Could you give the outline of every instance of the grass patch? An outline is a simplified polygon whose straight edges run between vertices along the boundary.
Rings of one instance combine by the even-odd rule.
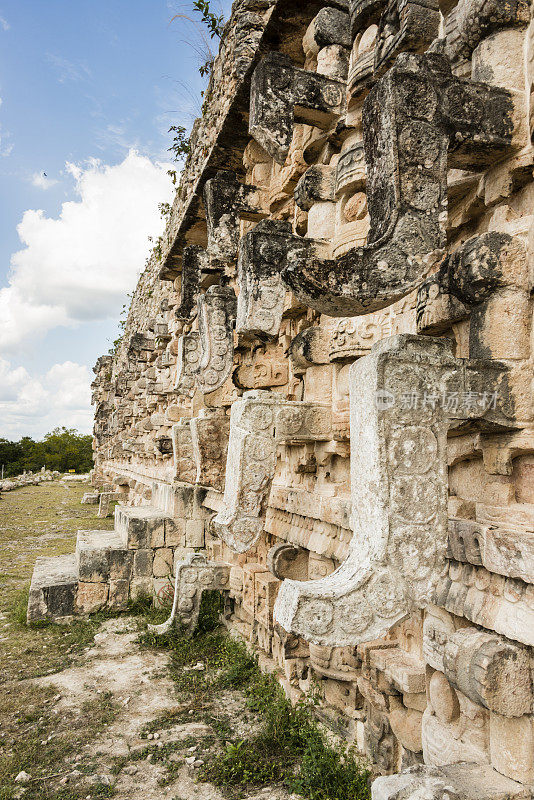
[[[104,693],[94,700],[84,703],[80,710],[55,712],[54,689],[31,685],[24,685],[3,692],[0,716],[0,727],[2,731],[2,746],[0,750],[0,800],[11,800],[19,789],[14,779],[21,770],[27,772],[32,778],[24,793],[24,799],[32,800],[68,800],[85,796],[89,793],[94,797],[111,796],[112,787],[95,785],[74,787],[57,787],[59,779],[73,769],[73,760],[83,746],[101,732],[115,718],[116,710],[109,694]]]
[[[224,690],[238,690],[244,694],[247,709],[255,714],[260,724],[258,731],[247,739],[237,738],[229,721],[205,716],[219,740],[219,748],[207,756],[207,762],[199,771],[199,777],[225,790],[230,797],[239,798],[246,787],[259,787],[278,783],[310,800],[369,800],[370,768],[354,749],[330,741],[314,715],[312,701],[299,703],[294,706],[288,701],[275,677],[261,674],[256,658],[247,649],[245,644],[232,638],[217,625],[221,599],[214,593],[206,593],[202,606],[198,629],[191,638],[185,631],[175,629],[163,636],[147,633],[142,640],[145,646],[165,647],[171,651],[171,672],[179,692],[192,708],[209,708],[215,693]]]
[[[47,620],[26,625],[26,611],[28,599],[28,587],[12,594],[12,606],[7,608],[1,629],[5,638],[0,645],[0,660],[2,664],[2,671],[0,677],[0,687],[7,683],[54,673],[63,669],[71,663],[73,657],[93,642],[94,635],[98,628],[98,621],[94,619],[89,620],[79,619],[68,625],[60,625]]]

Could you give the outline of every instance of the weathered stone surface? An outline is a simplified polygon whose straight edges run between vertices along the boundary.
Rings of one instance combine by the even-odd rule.
[[[117,571],[122,571],[120,566],[125,564],[127,550],[120,536],[107,531],[78,531],[76,543],[76,555],[79,580],[89,582],[109,582],[112,567]]]
[[[342,83],[311,72],[295,68],[289,58],[279,53],[269,53],[260,63],[253,74],[251,92],[249,130],[254,139],[280,164],[284,163],[289,152],[295,120],[320,127],[327,127],[342,110],[345,98]]]
[[[372,800],[406,800],[424,797],[427,800],[522,800],[526,799],[528,790],[520,784],[505,777],[490,767],[467,763],[438,768],[418,766],[408,769],[401,774],[376,778],[372,786]]]
[[[198,295],[200,291],[200,280],[202,270],[207,268],[209,263],[209,259],[206,251],[198,246],[192,245],[185,248],[182,257],[182,266],[180,292],[180,303],[175,312],[178,319],[188,320],[193,310],[196,306]]]
[[[226,590],[229,582],[229,569],[228,565],[208,561],[203,554],[191,554],[183,561],[177,562],[174,567],[175,573],[174,601],[171,616],[167,622],[159,626],[149,626],[153,630],[159,633],[167,632],[177,620],[192,632],[196,626],[203,592],[210,590]]]
[[[434,597],[436,603],[452,613],[465,618],[474,623],[504,635],[513,640],[534,647],[534,614],[533,587],[518,580],[506,579],[499,575],[492,574],[483,568],[451,561],[446,572],[437,585]]]
[[[256,542],[264,525],[265,502],[274,474],[277,442],[290,441],[318,441],[331,438],[331,417],[329,409],[319,404],[300,402],[284,402],[280,397],[268,392],[258,390],[248,392],[232,405],[223,509],[215,517],[212,523],[215,533],[237,552],[247,552]]]
[[[422,337],[398,336],[385,341],[351,367],[351,450],[352,526],[354,534],[348,558],[335,573],[324,580],[304,583],[285,581],[278,596],[274,617],[286,629],[316,643],[343,645],[355,640],[368,641],[386,633],[395,623],[416,607],[423,607],[430,602],[445,565],[447,526],[444,488],[445,462],[445,442],[450,413],[437,400],[450,392],[465,392],[472,377],[465,365],[453,358],[444,341]],[[414,393],[435,399],[416,408],[410,399]],[[483,416],[484,412],[457,408],[451,415]]]
[[[290,544],[283,543],[276,545],[270,549],[267,555],[267,565],[270,572],[278,578],[282,580],[288,578],[298,580],[306,580],[308,572],[308,557],[307,552],[303,549]]]
[[[193,460],[196,466],[195,483],[222,491],[224,487],[224,470],[226,462],[230,421],[223,408],[212,410],[203,410],[202,414],[191,420],[191,435]]]
[[[481,632],[475,629],[466,628],[458,631],[448,639],[444,649],[444,671],[450,682],[459,690],[475,702],[501,715],[508,717],[518,717],[529,713],[533,706],[532,681],[530,671],[530,658],[527,650],[497,636]]]
[[[199,337],[201,354],[196,381],[198,387],[204,394],[212,392],[220,388],[231,374],[233,362],[233,327],[236,311],[236,300],[234,292],[229,286],[212,286],[198,300],[198,311]]]
[[[78,574],[75,554],[66,556],[41,557],[36,560],[30,588],[27,618],[29,622],[68,617],[75,613],[75,606],[78,583]]]
[[[317,15],[312,21],[304,37],[303,43],[304,47],[308,52],[319,53],[320,50],[328,46],[336,44],[346,48],[350,48],[352,44],[350,33],[349,16],[344,10],[328,7],[321,9]]]
[[[235,260],[239,241],[239,224],[240,218],[257,219],[266,215],[261,208],[261,201],[257,187],[240,183],[235,173],[222,171],[206,182],[203,193],[206,212],[208,239],[208,250],[210,257],[216,261],[226,262]]]
[[[460,166],[476,166],[511,146],[513,129],[511,98],[505,90],[455,79],[445,59],[437,55],[402,55],[369,96],[364,105],[364,143],[367,165],[367,193],[371,224],[367,247],[354,249],[336,260],[324,258],[319,243],[308,242],[306,254],[290,260],[282,275],[289,287],[308,305],[332,316],[345,316],[368,313],[392,303],[418,286],[441,256],[444,245],[447,157]],[[476,125],[465,116],[466,107],[478,108]]]
[[[115,529],[121,538],[123,545],[129,549],[145,549],[154,546],[152,542],[163,543],[164,537],[165,513],[152,507],[143,507],[133,508],[122,506],[117,506],[115,512]]]
[[[240,289],[237,307],[236,331],[241,334],[263,338],[274,338],[279,332],[287,289],[281,278],[281,271],[287,262],[287,252],[291,242],[291,227],[289,223],[274,221],[263,221],[241,239],[238,266],[238,281]]]
[[[175,388],[177,394],[187,397],[191,397],[195,390],[195,386],[196,376],[200,368],[201,348],[199,333],[196,330],[180,337],[178,341],[177,369],[176,373]]]
[[[174,455],[175,479],[182,482],[189,483],[195,483],[196,477],[196,466],[193,454],[193,446],[190,420],[183,420],[172,427],[173,455]]]
[[[495,32],[511,27],[525,26],[529,23],[528,8],[528,3],[523,0],[507,0],[503,2],[496,0],[460,0],[448,18],[446,28],[447,54],[452,62],[470,57],[474,50],[481,41]]]
[[[92,583],[79,581],[75,603],[76,612],[82,614],[89,614],[94,613],[104,608],[108,600],[109,586],[107,583]]]

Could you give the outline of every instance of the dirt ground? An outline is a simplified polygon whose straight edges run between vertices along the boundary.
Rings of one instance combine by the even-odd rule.
[[[254,720],[238,692],[222,692],[212,703],[207,717],[178,693],[176,681],[170,677],[170,652],[141,646],[139,636],[144,620],[133,615],[76,622],[69,626],[45,625],[28,629],[24,622],[26,591],[36,556],[72,552],[77,529],[112,528],[112,520],[97,520],[95,507],[79,505],[87,486],[53,483],[13,491],[0,497],[0,609],[0,800],[70,800],[111,797],[121,800],[223,800],[224,795],[214,786],[197,780],[198,771],[213,748],[221,745],[213,730],[221,719],[238,731],[252,729]],[[237,795],[244,800],[297,800],[283,788],[265,787],[260,790]]]

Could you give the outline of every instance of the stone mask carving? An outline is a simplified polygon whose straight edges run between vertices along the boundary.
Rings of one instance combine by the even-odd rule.
[[[214,285],[198,298],[198,332],[191,332],[180,337],[178,344],[177,369],[175,388],[178,394],[192,398],[196,387],[204,394],[212,393],[223,385],[232,372],[234,347],[233,338],[234,334],[233,327],[236,311],[236,297],[231,287]]]
[[[351,484],[353,537],[349,557],[334,573],[323,579],[305,582],[289,580],[283,581],[274,610],[275,620],[286,630],[317,644],[337,646],[372,640],[386,634],[393,625],[414,610],[428,604],[445,565],[447,542],[446,438],[451,419],[478,418],[503,419],[502,402],[498,400],[495,411],[478,407],[476,403],[450,409],[446,399],[455,396],[474,398],[483,386],[496,386],[500,378],[494,364],[486,373],[479,363],[455,359],[446,340],[401,334],[382,341],[366,356],[352,364],[350,380],[351,421]]]
[[[253,547],[263,530],[265,507],[274,474],[276,462],[276,446],[278,442],[299,442],[327,440],[332,437],[330,407],[321,404],[296,401],[284,401],[282,397],[271,392],[254,390],[245,393],[242,398],[233,403],[231,410],[230,428],[223,509],[217,514],[212,523],[215,533],[236,552],[243,553]]]
[[[293,249],[282,277],[295,294],[309,306],[332,316],[352,316],[379,310],[404,296],[421,283],[432,267],[443,257],[447,214],[446,195],[447,164],[472,169],[503,152],[511,145],[513,129],[511,95],[505,90],[458,79],[452,75],[447,59],[437,54],[414,55],[402,54],[394,66],[376,85],[365,102],[363,124],[367,174],[367,194],[371,225],[367,246],[352,249],[334,261],[324,257],[324,243],[306,239],[301,250]]]

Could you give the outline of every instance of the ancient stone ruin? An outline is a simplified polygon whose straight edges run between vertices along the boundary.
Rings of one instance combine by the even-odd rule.
[[[262,665],[276,668],[286,692],[295,701],[317,684],[322,695],[321,720],[368,755],[382,776],[373,785],[374,798],[529,798],[534,780],[533,660],[534,632],[534,442],[531,291],[534,283],[534,24],[529,0],[237,0],[225,33],[166,230],[137,286],[122,341],[115,355],[100,358],[95,368],[95,485],[117,500],[115,533],[80,531],[74,556],[40,560],[34,572],[28,618],[59,618],[125,604],[140,592],[151,592],[157,603],[174,600],[171,621],[194,628],[203,591],[216,588],[225,596],[224,624],[256,647]]]

